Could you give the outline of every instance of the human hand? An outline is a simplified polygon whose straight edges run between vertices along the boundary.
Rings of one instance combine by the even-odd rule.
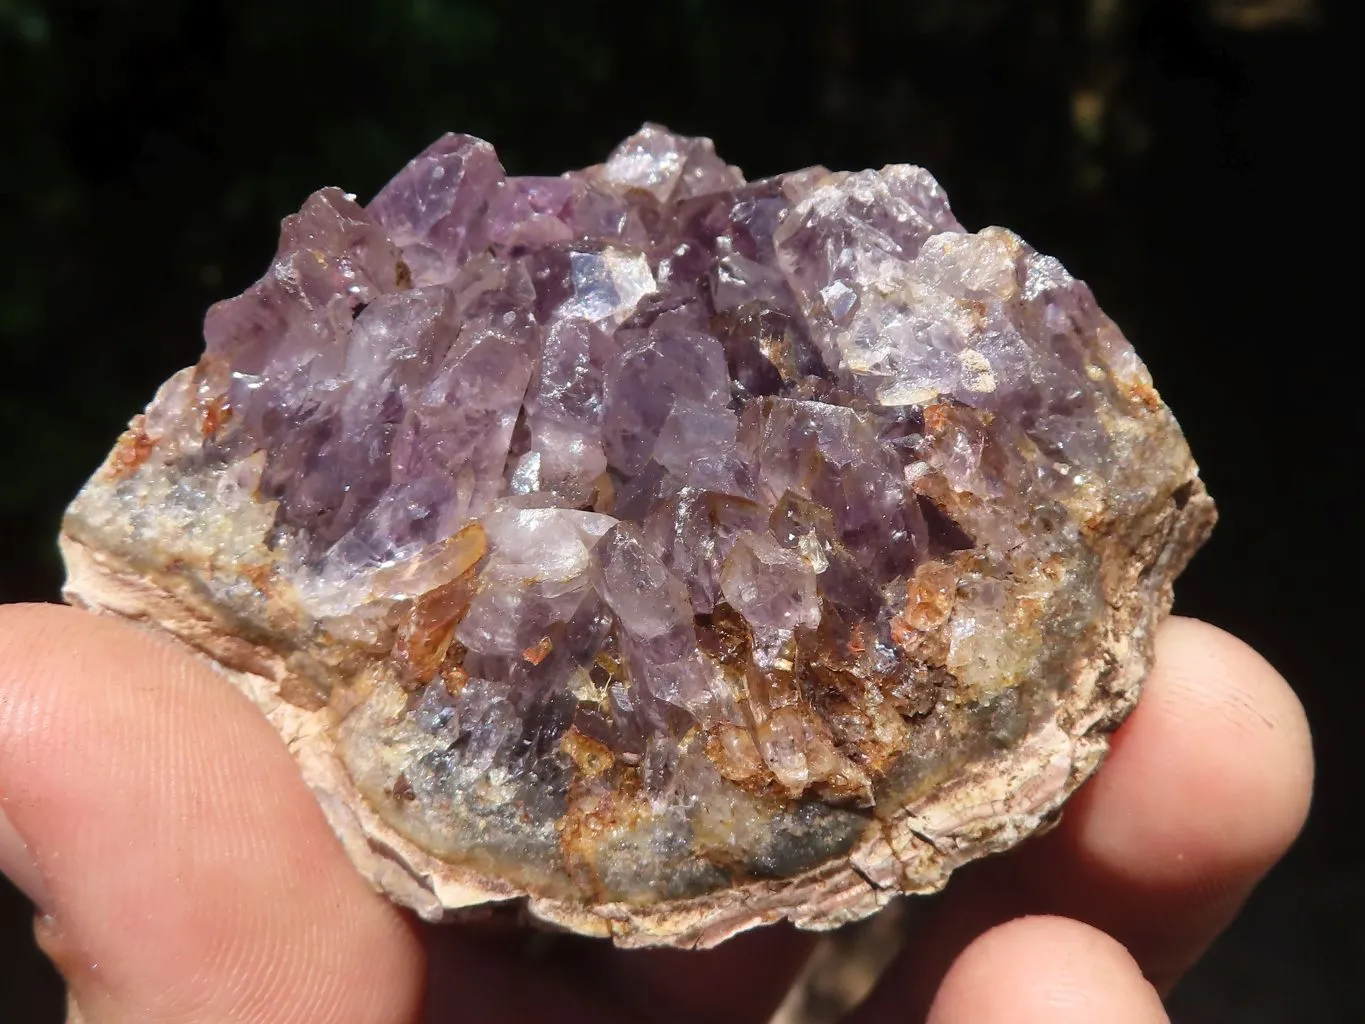
[[[124,623],[54,606],[0,608],[0,867],[37,902],[37,939],[65,976],[88,1024],[355,1024],[682,1021],[762,1024],[798,971],[811,939],[786,927],[762,928],[707,952],[618,951],[601,942],[563,939],[553,957],[536,957],[524,932],[419,927],[373,891],[350,866],[281,742],[263,716],[207,665],[163,638]],[[850,1019],[857,1024],[1029,1022],[1139,1024],[1166,1020],[1159,998],[1195,961],[1298,833],[1307,812],[1313,767],[1308,728],[1300,704],[1277,673],[1244,644],[1205,624],[1176,619],[1163,626],[1143,701],[1118,733],[1108,764],[1071,802],[1059,828],[1011,853],[965,868],[938,900],[866,1004]]]

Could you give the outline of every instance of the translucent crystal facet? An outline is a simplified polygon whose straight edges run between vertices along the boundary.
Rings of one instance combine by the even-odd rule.
[[[951,850],[990,849],[969,813],[939,806],[971,779],[997,817],[1034,792],[1037,821],[1096,763],[1087,744],[1130,707],[1173,578],[1213,518],[1179,430],[1128,343],[1081,282],[1004,228],[967,232],[928,171],[904,164],[847,174],[815,167],[749,183],[704,140],[648,124],[596,166],[554,177],[508,177],[489,143],[451,133],[417,156],[364,207],[335,188],[319,191],[285,222],[277,255],[259,283],[208,311],[202,362],[171,379],[70,511],[68,541],[160,587],[201,626],[165,625],[224,658],[204,637],[225,635],[289,706],[304,709],[372,819],[440,862],[567,905],[645,905],[800,875],[857,855],[865,881],[877,857],[899,859],[876,891],[930,884]],[[1009,758],[1048,766],[1050,790]],[[878,822],[916,820],[903,835]]]

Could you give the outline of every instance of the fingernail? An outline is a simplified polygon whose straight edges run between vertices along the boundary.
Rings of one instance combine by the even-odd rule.
[[[45,882],[32,857],[27,844],[0,807],[0,872],[5,875],[40,908],[50,905]]]

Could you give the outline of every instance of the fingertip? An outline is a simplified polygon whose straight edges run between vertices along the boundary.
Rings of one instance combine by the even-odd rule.
[[[1067,825],[1089,855],[1119,869],[1127,868],[1145,886],[1226,884],[1247,887],[1283,855],[1303,828],[1312,798],[1313,756],[1308,722],[1301,703],[1283,677],[1250,646],[1214,626],[1192,619],[1172,618],[1158,634],[1156,660],[1139,705],[1116,736],[1108,763],[1074,802]]]
[[[422,951],[406,922],[353,871],[283,743],[261,713],[208,663],[167,638],[117,620],[53,606],[0,608],[0,790],[8,816],[49,893],[37,933],[92,1019],[231,1020],[260,1024],[309,1020],[402,1020],[413,1014],[421,993]]]
[[[882,986],[875,1001],[926,1004],[954,954],[992,926],[1031,914],[1055,914],[1096,928],[1120,942],[1160,992],[1175,984],[1233,918],[1257,882],[1294,841],[1307,815],[1313,774],[1311,742],[1303,708],[1280,674],[1244,643],[1203,622],[1171,618],[1158,633],[1156,659],[1137,708],[1113,737],[1111,754],[1098,773],[1067,803],[1059,828],[1022,845],[1009,856],[968,867],[939,900],[905,954],[900,982]]]
[[[1248,791],[1259,787],[1266,811],[1265,822],[1278,826],[1278,833],[1265,833],[1266,847],[1282,853],[1300,833],[1310,810],[1315,769],[1311,729],[1304,706],[1288,681],[1259,652],[1243,640],[1211,624],[1188,618],[1173,618],[1162,645],[1159,637],[1158,658],[1164,658],[1170,674],[1179,680],[1186,694],[1196,700],[1202,695],[1209,713],[1221,717],[1229,736],[1246,738],[1245,752],[1256,751],[1264,755],[1246,767],[1258,769],[1259,776],[1248,772],[1242,782]],[[1178,697],[1164,694],[1166,701],[1178,704]],[[1241,746],[1233,740],[1228,745],[1233,751]]]
[[[1255,885],[1283,855],[1302,829],[1309,808],[1313,770],[1311,739],[1302,706],[1281,675],[1245,643],[1207,623],[1173,617],[1157,636],[1156,658],[1138,706],[1113,739],[1110,757],[1095,777],[1071,801],[1058,831],[1021,854],[1042,895],[1041,908],[1087,921],[1118,937],[1138,958],[1148,976],[1163,992],[1187,971],[1236,914]]]
[[[1060,917],[1026,917],[1007,922],[984,933],[968,946],[949,969],[934,998],[928,1018],[929,1024],[1043,1024],[1163,1024],[1168,1021],[1159,997],[1127,950],[1108,935],[1080,922]]]

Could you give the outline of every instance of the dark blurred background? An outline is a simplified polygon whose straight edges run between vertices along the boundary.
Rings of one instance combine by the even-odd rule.
[[[722,155],[755,176],[817,162],[839,169],[918,161],[940,177],[966,225],[1006,224],[1085,278],[1137,347],[1185,428],[1224,518],[1182,582],[1177,609],[1220,624],[1254,643],[1298,688],[1316,728],[1321,783],[1308,833],[1171,1002],[1177,1023],[1365,1021],[1365,879],[1348,833],[1359,779],[1348,731],[1358,720],[1361,551],[1345,532],[1360,523],[1361,441],[1357,312],[1359,170],[1346,158],[1360,113],[1344,88],[1358,56],[1326,0],[866,0],[859,2],[478,3],[431,0],[0,0],[0,538],[0,600],[56,600],[61,573],[53,541],[62,508],[161,380],[198,357],[200,317],[208,303],[241,290],[265,268],[280,219],[324,183],[369,195],[423,145],[449,128],[491,139],[511,172],[550,172],[594,162],[646,118],[714,138]],[[0,1020],[44,1024],[60,1020],[57,978],[31,947],[27,904],[0,887]]]

